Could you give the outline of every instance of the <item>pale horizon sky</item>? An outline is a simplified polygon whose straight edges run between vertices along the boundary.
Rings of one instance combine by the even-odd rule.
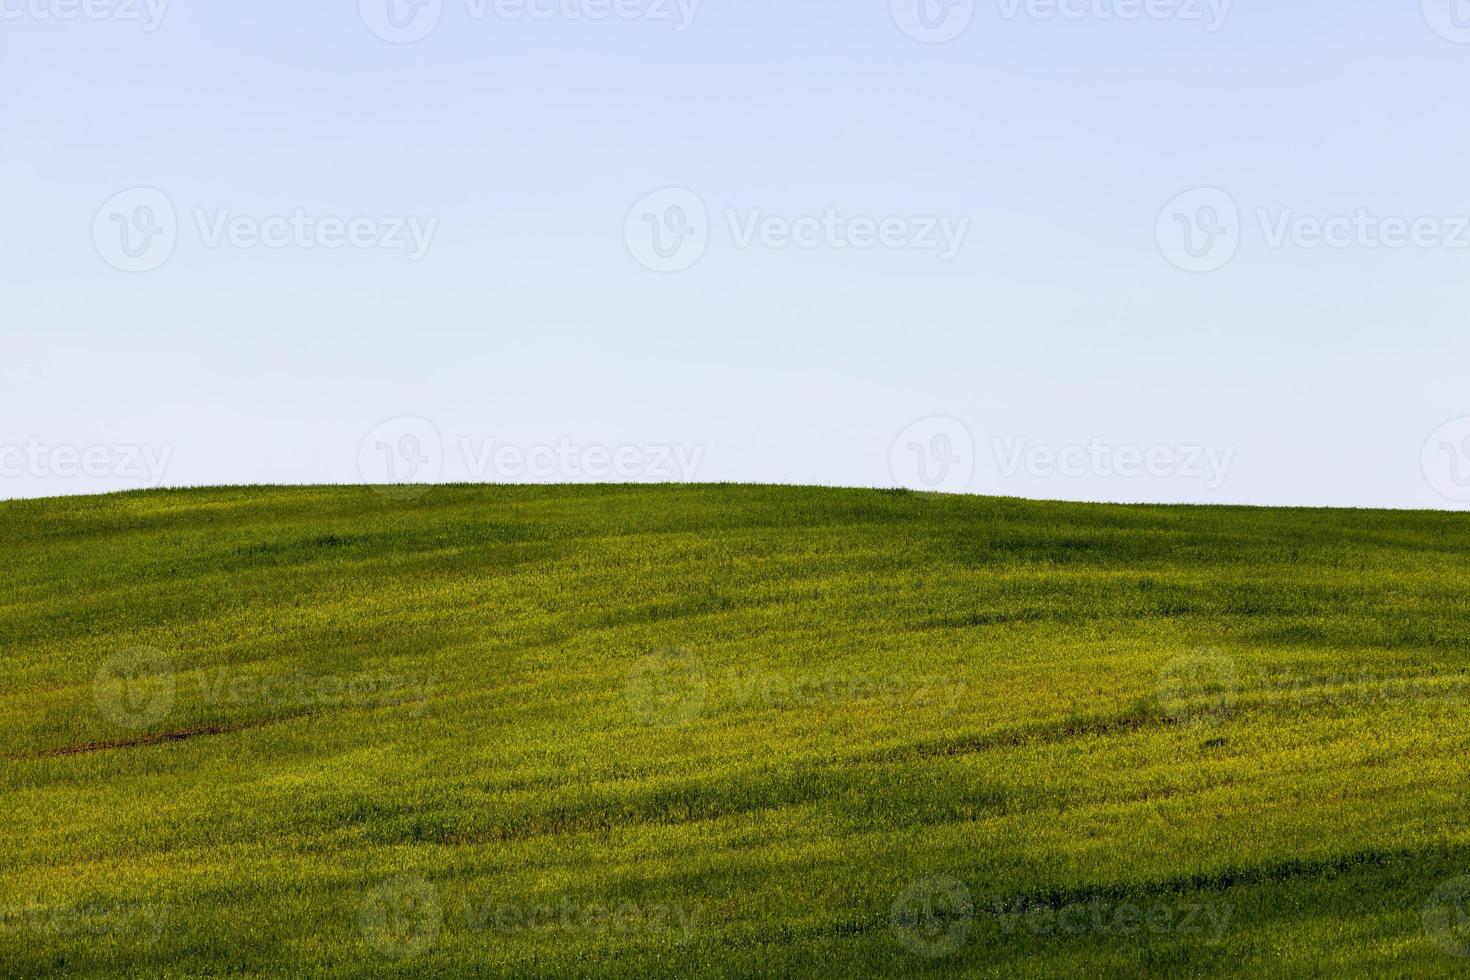
[[[177,485],[455,481],[680,480],[883,486],[1075,500],[1460,509],[1470,505],[1470,194],[1470,139],[1457,112],[1470,75],[1470,7],[1454,0],[1269,3],[1265,0],[862,0],[341,0],[220,5],[181,0],[0,0],[3,236],[0,499]]]

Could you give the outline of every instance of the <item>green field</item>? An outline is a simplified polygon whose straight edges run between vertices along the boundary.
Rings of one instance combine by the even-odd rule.
[[[977,976],[1450,975],[1470,969],[1470,518],[1443,513],[1100,506],[875,491],[714,487],[440,487],[400,500],[363,488],[221,489],[0,503],[4,833],[0,838],[0,974],[322,976],[973,975]]]

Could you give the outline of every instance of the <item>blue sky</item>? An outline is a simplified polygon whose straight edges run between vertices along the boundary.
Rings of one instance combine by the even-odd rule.
[[[533,0],[532,6],[441,0],[439,9],[390,0],[214,4],[177,0],[0,0],[0,158],[5,352],[0,372],[0,497],[34,496],[164,484],[625,478],[894,485],[1071,499],[1457,507],[1470,503],[1470,274],[1470,142],[1461,108],[1470,68],[1470,4],[1236,0],[993,0],[949,8],[924,0],[829,0]],[[379,37],[394,22],[432,31],[408,44]]]

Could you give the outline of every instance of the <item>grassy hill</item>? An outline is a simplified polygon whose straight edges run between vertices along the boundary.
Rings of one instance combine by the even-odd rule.
[[[1451,514],[1093,506],[842,490],[731,487],[440,488],[400,501],[361,488],[223,489],[0,504],[0,760],[0,973],[428,975],[885,974],[981,976],[1451,974],[1470,965],[1460,912],[1470,901],[1470,518]]]

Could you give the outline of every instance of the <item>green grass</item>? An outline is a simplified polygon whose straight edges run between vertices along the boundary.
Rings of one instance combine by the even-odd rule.
[[[779,975],[1172,976],[1447,975],[1470,967],[1470,935],[1459,920],[1470,851],[1470,519],[1456,514],[1075,505],[870,491],[739,487],[441,488],[398,502],[361,487],[177,491],[0,504],[0,694],[3,698],[0,975],[511,976]]]

